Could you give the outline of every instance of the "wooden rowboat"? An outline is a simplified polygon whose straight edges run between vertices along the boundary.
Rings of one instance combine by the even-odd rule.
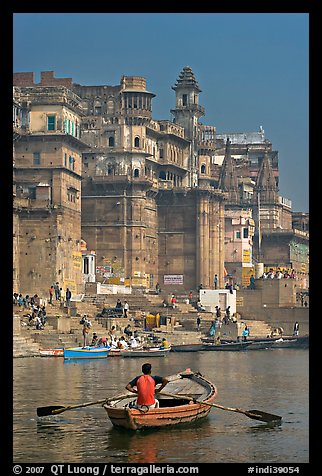
[[[191,344],[179,344],[171,345],[171,351],[176,352],[194,352],[204,350],[204,344],[202,343],[193,343]]]
[[[170,398],[168,395],[156,394],[159,401],[159,408],[142,408],[140,409],[130,408],[130,402],[134,402],[133,394],[129,393],[128,397],[121,400],[116,397],[109,399],[107,403],[103,405],[111,422],[114,426],[131,430],[141,430],[154,428],[169,427],[185,424],[191,424],[207,417],[211,409],[211,404],[217,396],[217,390],[214,384],[209,381],[198,372],[192,372],[189,368],[186,371],[166,377],[169,381],[166,387],[166,391],[176,396]],[[195,403],[192,401],[187,400],[187,395],[199,401]]]
[[[202,349],[202,350],[207,351],[242,351],[247,349],[251,344],[251,342],[243,341],[238,342],[224,343],[219,344],[213,343],[204,343]]]
[[[64,360],[79,359],[90,359],[105,358],[109,355],[110,347],[95,347],[88,346],[84,347],[76,347],[72,348],[64,349]]]
[[[170,349],[171,348],[165,349],[161,349],[157,347],[141,349],[127,349],[121,350],[121,357],[127,358],[136,357],[142,357],[146,358],[157,357],[163,357],[169,353]]]
[[[41,349],[39,352],[40,356],[45,357],[63,357],[64,355],[64,349]]]

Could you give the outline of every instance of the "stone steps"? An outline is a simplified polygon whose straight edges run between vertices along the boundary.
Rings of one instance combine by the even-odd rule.
[[[14,335],[13,338],[13,357],[20,357],[39,356],[39,344],[35,343],[32,339],[24,336],[18,335]]]

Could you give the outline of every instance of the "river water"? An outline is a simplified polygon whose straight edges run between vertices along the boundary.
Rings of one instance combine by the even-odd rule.
[[[193,426],[140,432],[129,432],[114,428],[100,405],[71,410],[55,416],[37,417],[36,412],[37,407],[51,405],[75,405],[99,400],[123,392],[126,384],[136,375],[141,374],[141,366],[147,360],[142,358],[124,359],[119,357],[87,361],[65,361],[61,358],[47,357],[14,359],[13,372],[13,459],[14,463],[203,463],[309,463],[309,351],[304,349],[270,349],[239,352],[213,352],[209,351],[180,353],[171,352],[165,357],[151,359],[152,374],[166,376],[190,368],[201,373],[215,383],[218,389],[218,397],[215,403],[245,410],[255,409],[282,416],[282,424],[271,426],[238,413],[212,408],[207,419]]]

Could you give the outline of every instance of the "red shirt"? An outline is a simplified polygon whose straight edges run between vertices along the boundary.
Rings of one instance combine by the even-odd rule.
[[[156,376],[146,375],[142,375],[137,377],[130,382],[131,387],[137,386],[138,393],[137,404],[140,405],[153,405],[155,402],[154,394],[155,392],[155,388],[156,384],[162,383],[162,377]]]

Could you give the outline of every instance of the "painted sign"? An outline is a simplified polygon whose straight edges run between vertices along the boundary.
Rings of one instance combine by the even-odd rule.
[[[250,263],[251,261],[251,257],[250,250],[248,249],[243,249],[243,253],[242,260],[243,263]]]
[[[243,267],[242,270],[242,286],[249,286],[250,282],[250,278],[253,273],[254,276],[254,268],[252,267]]]
[[[72,253],[72,257],[73,267],[78,269],[81,270],[82,270],[82,253],[77,251]]]
[[[164,275],[164,277],[163,281],[165,285],[173,285],[171,284],[179,285],[183,285],[183,275]]]

